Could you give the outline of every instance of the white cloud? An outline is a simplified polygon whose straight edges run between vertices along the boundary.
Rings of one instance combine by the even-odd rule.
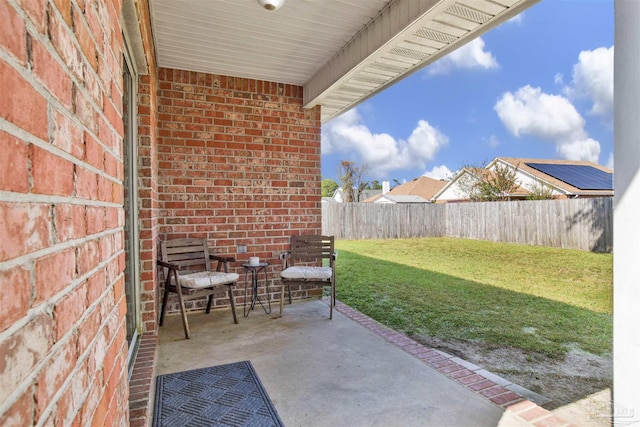
[[[605,165],[607,168],[614,169],[614,156],[613,152],[611,152],[607,161]]]
[[[447,74],[456,69],[489,69],[498,68],[499,64],[491,52],[484,50],[485,44],[481,37],[479,37],[459,48],[427,67],[427,73],[431,75]]]
[[[518,89],[516,93],[506,92],[494,107],[507,129],[516,136],[523,134],[531,134],[550,139],[568,135],[584,127],[584,120],[570,102],[563,96],[543,93],[540,88],[534,88],[528,85]]]
[[[373,176],[386,177],[390,171],[401,169],[424,168],[427,162],[431,161],[439,149],[448,143],[448,137],[424,120],[420,120],[407,140],[398,139],[386,133],[376,134],[361,122],[361,117],[356,109],[353,109],[331,121],[322,131],[322,154],[337,153],[355,153],[360,158],[362,163],[368,165]]]
[[[614,46],[608,48],[602,47],[589,51],[581,51],[578,58],[578,63],[574,64],[571,85],[564,89],[566,95],[573,98],[587,98],[593,103],[590,112],[591,114],[605,116],[609,116],[613,113],[614,81]]]
[[[585,137],[587,138],[565,141],[557,145],[557,151],[561,157],[571,160],[577,160],[588,161],[596,163],[598,162],[600,151],[600,146],[599,142],[591,138]]]
[[[492,134],[492,135],[487,138],[483,138],[483,140],[489,147],[493,149],[497,148],[500,144],[500,141],[497,136]]]
[[[560,85],[564,85],[564,77],[562,73],[556,73],[556,74],[554,77],[554,83]]]
[[[339,143],[342,142],[339,138],[331,137],[330,133],[334,133],[336,129],[339,130],[343,128],[347,128],[358,125],[360,118],[356,108],[354,108],[333,119],[327,126],[322,128],[321,143],[321,154],[324,155],[336,152],[344,151],[344,147],[339,146]]]
[[[525,15],[523,11],[522,13],[519,14],[510,19],[505,23],[510,24],[514,24],[518,25],[522,24],[524,15]]]
[[[567,159],[597,162],[600,152],[600,146],[599,142],[589,137],[584,128],[586,122],[568,99],[562,96],[543,93],[541,89],[527,85],[518,89],[515,93],[507,92],[499,99],[494,108],[506,128],[515,136],[532,135],[554,142],[559,155]]]
[[[443,165],[433,167],[431,171],[426,171],[423,175],[431,178],[440,180],[443,179],[448,180],[453,176],[453,172],[448,167]]]

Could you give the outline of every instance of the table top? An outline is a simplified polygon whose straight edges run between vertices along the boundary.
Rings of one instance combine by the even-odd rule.
[[[247,262],[246,263],[242,263],[241,265],[246,268],[259,268],[268,266],[270,264],[267,262],[261,262],[258,264],[251,264]]]

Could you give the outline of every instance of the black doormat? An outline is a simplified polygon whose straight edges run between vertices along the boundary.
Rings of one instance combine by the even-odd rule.
[[[235,363],[157,376],[154,418],[153,427],[200,426],[284,426],[272,402],[260,381],[250,361],[244,361]]]

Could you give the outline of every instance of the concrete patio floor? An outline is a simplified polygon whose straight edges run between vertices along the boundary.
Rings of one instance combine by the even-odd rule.
[[[286,426],[474,426],[569,425],[562,420],[502,386],[490,373],[475,371],[463,361],[416,343],[403,335],[388,329],[358,312],[340,303],[332,321],[328,319],[329,309],[325,302],[314,300],[285,305],[284,317],[278,318],[276,303],[272,315],[265,314],[259,306],[244,319],[239,311],[240,324],[234,325],[228,310],[215,311],[210,314],[196,313],[188,315],[192,338],[185,340],[179,316],[169,316],[158,334],[159,349],[155,371],[157,375],[246,360],[251,361]]]

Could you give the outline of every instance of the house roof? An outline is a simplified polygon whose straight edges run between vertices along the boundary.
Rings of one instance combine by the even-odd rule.
[[[393,195],[389,193],[382,195],[377,199],[379,201],[385,199],[393,203],[430,203],[430,201],[419,196],[415,195]]]
[[[321,104],[322,122],[326,122],[401,79],[433,62],[528,8],[540,0],[347,0],[333,1],[287,0],[281,8],[270,12],[265,10],[254,0],[149,0],[158,66],[304,86],[304,106],[310,108]]]
[[[365,199],[377,196],[382,194],[382,190],[378,189],[374,190],[369,189],[365,189],[364,191],[363,189],[361,196],[361,200],[365,200]]]
[[[589,189],[585,190],[576,187],[555,177],[543,172],[528,165],[529,164],[571,165],[582,166],[590,166],[607,173],[613,173],[613,170],[595,163],[586,161],[551,159],[519,158],[498,157],[486,167],[492,166],[495,162],[502,162],[518,168],[522,172],[530,175],[571,195],[582,196],[595,196],[599,195],[606,196],[611,196],[614,194],[613,190],[593,190]]]
[[[376,195],[375,195],[368,198],[363,201],[365,203],[372,203],[376,201],[384,195],[381,193]]]
[[[568,165],[583,166],[589,166],[608,173],[613,173],[613,170],[591,162],[555,159],[517,158],[501,157],[497,157],[483,169],[476,169],[466,168],[461,171],[435,194],[433,198],[437,199],[451,187],[455,185],[464,174],[470,174],[476,176],[490,174],[495,174],[490,169],[497,163],[501,163],[513,167],[517,167],[519,172],[524,174],[539,182],[552,186],[555,190],[568,196],[613,196],[613,190],[584,190],[573,186],[528,165],[530,164]],[[530,192],[527,188],[520,186],[510,195],[517,198],[526,197]]]
[[[370,198],[378,197],[382,194],[382,190],[378,189],[363,189],[360,196],[361,201],[365,201]],[[344,191],[342,187],[338,187],[334,193],[333,199],[335,200],[337,195],[338,195],[342,198],[344,198]]]
[[[424,176],[413,179],[412,181],[399,185],[390,190],[386,195],[395,196],[416,196],[423,200],[426,202],[430,201],[435,194],[443,187],[446,185],[447,181],[438,180]],[[379,195],[372,198],[366,199],[365,202],[374,202],[382,196]]]
[[[446,185],[447,181],[433,179],[426,176],[421,176],[409,182],[408,182],[393,188],[389,193],[393,195],[414,195],[419,196],[429,201],[440,189]]]

